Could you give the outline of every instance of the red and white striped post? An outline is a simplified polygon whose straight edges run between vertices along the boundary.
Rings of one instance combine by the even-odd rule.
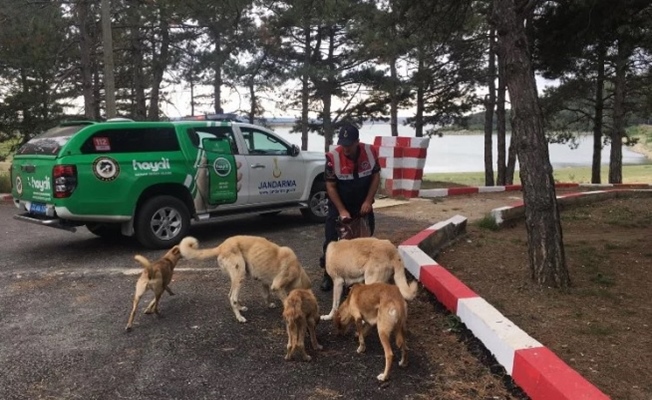
[[[385,194],[393,197],[398,196],[409,198],[418,197],[424,169],[429,142],[429,138],[405,137],[383,136],[375,137],[374,145],[378,150],[380,166],[381,166],[381,191]]]

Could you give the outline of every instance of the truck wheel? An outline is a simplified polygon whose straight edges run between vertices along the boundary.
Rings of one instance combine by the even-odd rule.
[[[307,208],[302,208],[301,212],[304,217],[313,222],[324,223],[328,213],[328,198],[326,190],[326,185],[324,181],[315,181],[312,186]]]
[[[135,234],[139,242],[146,247],[156,249],[161,249],[170,248],[180,242],[182,238],[186,236],[189,230],[190,224],[190,218],[188,210],[185,204],[177,198],[172,196],[158,196],[149,199],[143,204],[137,214],[135,224]]]
[[[121,227],[121,223],[87,223],[86,228],[93,234],[103,238],[110,239],[114,239],[122,237]]]

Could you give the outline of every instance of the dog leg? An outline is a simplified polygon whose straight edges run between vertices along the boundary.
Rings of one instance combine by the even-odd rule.
[[[336,311],[339,307],[342,293],[344,284],[344,280],[340,278],[334,278],[333,281],[333,306],[329,314],[321,316],[321,320],[332,320]]]
[[[297,340],[297,349],[301,355],[304,361],[311,361],[311,356],[306,353],[305,346],[305,335],[307,327],[305,323],[305,321],[301,322],[303,323],[298,324],[298,332],[299,336]]]
[[[399,366],[404,367],[408,366],[407,355],[407,346],[405,336],[406,331],[405,326],[402,326],[397,330],[395,339],[397,347],[399,347],[401,351],[401,359],[399,362]]]
[[[150,303],[145,311],[146,314],[150,314],[153,312],[159,316],[160,316],[158,306],[161,297],[164,291],[162,288],[155,293],[155,297]]]
[[[173,296],[175,295],[167,285],[165,288],[165,289],[169,294],[169,295]]]
[[[239,322],[243,323],[247,322],[246,318],[241,315],[240,311],[245,311],[248,309],[245,307],[240,305],[238,300],[240,288],[244,279],[244,276],[236,276],[232,278],[230,294],[230,298],[229,298],[232,309],[236,318]]]
[[[366,351],[365,336],[365,325],[363,325],[363,320],[361,319],[356,319],[355,321],[356,329],[357,337],[358,335],[359,346],[356,351],[360,354],[360,353],[364,353]]]
[[[288,341],[286,349],[287,349],[285,357],[286,362],[287,361],[291,360],[294,348],[293,335],[294,329],[293,325],[295,324],[291,321],[286,321],[286,329],[288,337]]]
[[[262,286],[262,292],[265,303],[269,308],[275,308],[276,304],[272,301],[272,297],[271,293],[270,288],[269,286],[263,283]]]
[[[132,328],[133,320],[134,320],[138,305],[142,296],[145,292],[147,288],[147,281],[140,279],[137,282],[133,302],[132,309],[128,321],[127,325],[125,329],[129,332]]]
[[[312,348],[317,351],[323,349],[323,346],[320,345],[317,340],[316,335],[316,321],[312,319],[311,318],[308,322],[308,330],[311,340]]]
[[[385,332],[384,330],[379,329],[379,336],[385,355],[385,365],[384,372],[378,375],[377,378],[380,381],[385,381],[389,378],[389,374],[391,366],[393,359],[393,353],[390,342],[390,336],[389,332]]]

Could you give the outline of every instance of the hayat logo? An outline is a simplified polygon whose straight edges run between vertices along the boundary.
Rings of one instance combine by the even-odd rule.
[[[40,180],[30,177],[27,180],[28,185],[33,189],[41,192],[48,191],[51,189],[51,182],[50,177],[46,176],[44,179]]]
[[[144,171],[157,172],[161,170],[167,170],[171,169],[170,164],[168,159],[162,157],[161,161],[154,162],[154,161],[139,162],[133,159],[133,167],[134,171]]]

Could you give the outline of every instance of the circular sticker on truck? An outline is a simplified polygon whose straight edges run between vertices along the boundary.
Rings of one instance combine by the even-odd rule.
[[[99,157],[94,161],[92,166],[94,175],[100,180],[106,182],[115,180],[119,176],[120,170],[119,165],[117,161],[109,157]]]
[[[231,171],[232,167],[230,162],[225,158],[221,157],[218,157],[214,162],[213,164],[214,170],[217,175],[221,177],[225,177],[229,175]]]
[[[18,195],[22,195],[23,189],[23,184],[22,179],[20,176],[16,176],[15,183],[15,188]]]

